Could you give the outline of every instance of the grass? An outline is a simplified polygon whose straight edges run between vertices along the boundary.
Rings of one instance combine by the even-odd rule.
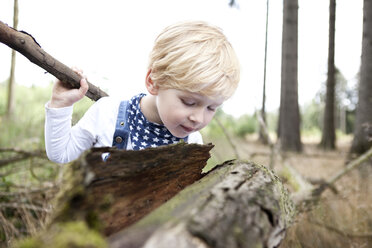
[[[0,86],[0,107],[0,213],[0,247],[5,247],[12,241],[21,237],[35,234],[39,229],[43,228],[45,221],[50,211],[50,202],[58,188],[58,176],[60,172],[60,166],[49,161],[45,156],[44,129],[44,105],[49,100],[52,89],[52,84],[42,87],[27,87],[16,85],[15,96],[15,110],[12,116],[8,117],[5,116],[6,110],[7,91],[4,82]],[[89,99],[85,99],[75,105],[73,120],[77,121],[92,103]],[[15,162],[9,163],[5,163],[8,159],[20,158]],[[28,152],[38,153],[38,156],[27,156]]]

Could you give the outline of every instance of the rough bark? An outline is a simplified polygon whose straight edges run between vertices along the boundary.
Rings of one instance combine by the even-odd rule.
[[[369,149],[372,145],[372,75],[372,2],[369,0],[364,0],[363,12],[364,10],[363,27],[362,50],[361,62],[358,105],[356,112],[356,119],[354,133],[354,138],[352,143],[351,152],[354,153],[361,154]]]
[[[109,237],[109,246],[113,248],[122,247],[209,247],[233,248],[238,247],[278,247],[285,234],[285,230],[289,226],[294,215],[294,209],[286,191],[279,179],[273,172],[262,166],[252,163],[241,161],[228,161],[223,164],[204,177],[199,181],[188,187],[174,198],[131,227]]]
[[[326,99],[324,115],[323,122],[323,126],[322,137],[320,145],[323,149],[334,150],[336,146],[335,145],[336,138],[335,129],[335,87],[336,83],[335,76],[335,65],[334,61],[335,53],[335,30],[336,8],[336,0],[330,0],[330,4],[329,11],[330,9],[329,18],[329,37],[328,60],[327,87],[326,94]]]
[[[284,0],[283,9],[283,24],[282,47],[282,57],[281,80],[281,89],[280,108],[278,130],[278,136],[281,147],[282,150],[301,151],[302,147],[300,136],[300,119],[298,101],[298,70],[297,66],[298,62],[298,0]]]
[[[266,127],[266,112],[265,108],[266,102],[266,79],[267,59],[267,54],[268,34],[268,27],[269,7],[269,0],[267,0],[266,3],[266,18],[265,37],[264,61],[263,85],[262,98],[261,117]],[[265,133],[265,130],[263,130],[262,125],[259,125],[259,141],[263,143],[264,144],[268,144],[269,142]]]
[[[57,208],[52,221],[59,222],[69,220],[84,220],[91,227],[101,230],[103,234],[110,235],[137,221],[173,196],[183,188],[201,178],[202,169],[210,156],[209,151],[214,145],[181,144],[148,149],[140,151],[128,151],[109,148],[92,149],[69,166],[66,171],[62,189],[56,203]],[[102,152],[109,152],[110,156],[107,161],[102,161],[101,156]]]
[[[31,35],[23,31],[18,31],[8,26],[0,21],[0,42],[19,52],[26,57],[33,63],[39,66],[47,71],[63,82],[69,87],[74,88],[80,88],[80,77],[68,67],[54,58],[46,52],[45,52]],[[102,97],[108,94],[92,84],[88,82],[89,88],[86,94],[86,96],[93,100],[97,100]]]

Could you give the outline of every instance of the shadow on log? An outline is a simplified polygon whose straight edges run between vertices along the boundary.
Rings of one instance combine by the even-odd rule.
[[[242,161],[228,161],[214,168],[211,172],[202,174],[202,170],[210,156],[209,152],[214,145],[180,144],[147,149],[140,151],[128,151],[111,148],[91,149],[74,162],[65,166],[66,170],[62,189],[56,198],[54,214],[46,230],[33,239],[36,245],[27,247],[49,247],[64,239],[66,244],[59,247],[155,247],[277,247],[283,238],[294,214],[293,204],[278,177],[270,170],[260,165]],[[102,161],[102,153],[110,153],[108,161]],[[95,241],[90,243],[90,239]]]

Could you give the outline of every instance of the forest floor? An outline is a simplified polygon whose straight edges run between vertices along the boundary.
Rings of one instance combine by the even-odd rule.
[[[319,248],[332,247],[372,247],[372,159],[369,163],[365,164],[350,172],[337,181],[334,186],[337,192],[333,192],[328,189],[322,195],[320,201],[309,210],[297,216],[295,222],[287,232],[286,238],[280,247],[284,248],[301,247],[315,247]],[[274,165],[274,170],[279,176],[284,165],[289,165],[297,171],[303,178],[315,180],[326,179],[334,175],[345,167],[348,161],[348,153],[351,142],[351,137],[344,137],[337,141],[337,149],[333,151],[323,151],[317,147],[319,140],[313,138],[303,139],[303,153],[289,153],[283,154],[280,160],[277,156]],[[233,141],[240,158],[249,160],[259,164],[269,165],[270,148],[257,141],[257,137],[253,136]],[[226,140],[210,140],[215,146],[212,152],[212,161],[219,162],[233,158],[235,153],[233,149]],[[290,192],[293,190],[288,186]]]

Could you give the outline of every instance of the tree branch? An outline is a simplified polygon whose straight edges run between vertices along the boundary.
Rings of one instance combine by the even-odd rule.
[[[317,187],[310,189],[300,191],[293,195],[293,199],[297,206],[298,205],[304,204],[306,208],[307,203],[310,203],[318,200],[322,193],[328,188],[332,188],[336,181],[338,180],[349,172],[362,164],[370,158],[372,157],[372,148],[370,148],[370,149],[360,156],[354,160],[347,164],[345,168],[338,171],[334,176],[327,180],[326,180]]]
[[[16,155],[15,156],[3,159],[0,159],[0,168],[10,164],[13,163],[28,159],[29,158],[38,157],[42,158],[47,159],[44,151],[39,150],[31,151],[22,150],[15,148],[0,148],[0,153],[4,153],[11,152],[9,153],[14,153],[18,154]]]
[[[327,181],[327,184],[332,184],[338,180],[347,173],[364,162],[372,156],[372,146],[370,149],[360,156],[354,160],[347,164],[347,165],[344,169],[340,171]]]
[[[328,224],[319,222],[315,220],[310,220],[310,223],[315,225],[326,229],[330,231],[338,234],[342,236],[345,236],[349,238],[368,238],[368,239],[372,237],[372,233],[349,233],[343,230],[341,230]]]
[[[50,73],[70,87],[73,88],[80,88],[80,76],[71,69],[65,65],[54,58],[46,52],[45,52],[31,35],[27,33],[22,31],[18,31],[10,27],[4,23],[0,21],[0,42],[4,44],[17,51],[26,57],[33,63],[44,69]],[[95,101],[104,96],[108,96],[108,94],[92,84],[88,82],[89,88],[86,94],[87,97]]]

